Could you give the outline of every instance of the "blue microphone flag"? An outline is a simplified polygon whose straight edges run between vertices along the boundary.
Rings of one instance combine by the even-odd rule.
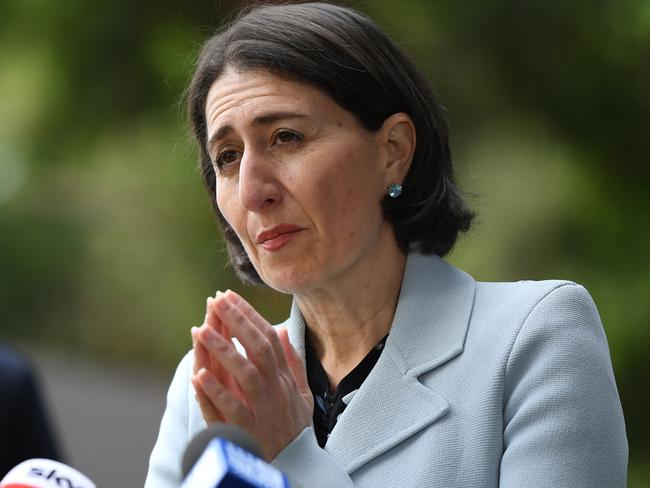
[[[289,484],[283,473],[268,463],[229,441],[219,438],[214,438],[209,443],[183,482],[181,488],[289,488]]]

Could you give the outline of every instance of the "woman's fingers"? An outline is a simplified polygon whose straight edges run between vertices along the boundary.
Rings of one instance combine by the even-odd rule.
[[[208,370],[203,368],[197,374],[193,376],[192,381],[197,391],[197,397],[201,406],[201,401],[211,404],[206,408],[211,412],[222,416],[218,420],[230,422],[242,426],[251,426],[253,420],[250,412],[237,397],[220,383],[214,377]],[[201,398],[199,398],[198,390],[201,392]]]
[[[270,343],[272,347],[278,363],[278,367],[282,369],[286,368],[285,356],[283,348],[278,338],[276,330],[244,299],[234,292],[228,291],[225,298],[234,304],[243,315],[248,318],[249,322],[256,327],[259,332],[263,334]]]
[[[245,301],[235,293],[229,291],[223,294],[218,293],[214,300],[208,300],[207,307],[206,323],[193,332],[197,361],[204,365],[196,369],[192,381],[197,391],[197,397],[207,420],[222,417],[225,421],[238,425],[248,431],[259,441],[266,460],[272,459],[312,421],[313,407],[313,398],[309,389],[302,360],[290,345],[286,331],[278,332]],[[236,338],[246,351],[245,357],[235,347],[232,337]]]
[[[204,367],[213,369],[215,366],[210,355],[206,349],[197,341],[197,335],[200,327],[192,327],[191,332],[195,359],[193,367],[193,374],[196,375],[199,369]],[[203,324],[208,324],[213,327],[218,328],[221,333],[223,328],[220,321],[212,309],[213,307],[214,298],[208,297],[206,301],[206,312]],[[216,369],[213,373],[217,374]]]
[[[209,370],[214,377],[223,385],[231,390],[238,398],[243,399],[243,395],[238,385],[232,376],[213,356],[199,338],[200,331],[205,327],[209,327],[217,331],[228,340],[230,341],[231,336],[227,328],[216,314],[214,310],[214,298],[208,297],[206,301],[206,313],[202,327],[193,327],[191,331],[195,358],[193,368],[193,374],[196,375],[201,368],[205,368]],[[217,295],[222,294],[218,291]]]
[[[202,327],[206,326],[208,322],[208,316],[210,312],[207,312],[204,323],[201,327],[192,327],[191,331],[194,354],[193,374],[196,375],[201,368],[209,369],[222,384],[230,384],[228,372],[223,369],[218,362],[214,360],[211,354],[200,340],[199,335]],[[211,298],[208,298],[208,305],[210,302]]]
[[[199,370],[203,367],[207,367],[210,363],[211,359],[209,353],[201,343],[198,338],[199,327],[192,327],[191,331],[194,354],[193,374],[197,374]]]
[[[282,327],[277,329],[278,338],[283,348],[287,363],[298,389],[305,398],[309,399],[310,402],[314,400],[309,386],[304,363],[302,359],[298,354],[289,341],[288,332],[286,328]]]
[[[282,346],[273,327],[263,318],[244,300],[235,293],[228,291],[215,301],[215,308],[222,321],[228,325],[230,331],[239,341],[245,349],[249,358],[257,367],[267,380],[275,382],[279,371],[289,372]]]
[[[203,417],[207,423],[224,422],[225,418],[212,402],[203,389],[196,375],[192,375],[191,381],[195,391],[195,395],[203,416]]]
[[[228,340],[232,340],[232,335],[227,327],[220,318],[216,312],[215,308],[215,304],[224,294],[218,291],[215,297],[210,297],[207,299],[206,310],[206,316],[205,323],[211,326],[224,337]]]
[[[220,369],[226,372],[228,377],[225,382],[218,377],[215,378],[220,384],[241,400],[242,403],[255,403],[264,401],[266,391],[256,366],[236,350],[232,342],[228,341],[210,327],[206,326],[201,328],[197,336],[199,340],[210,353],[215,361],[219,363]]]

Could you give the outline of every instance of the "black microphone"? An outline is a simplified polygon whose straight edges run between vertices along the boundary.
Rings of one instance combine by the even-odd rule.
[[[184,480],[180,488],[291,488],[288,480],[284,474],[276,468],[261,459],[259,445],[245,431],[232,425],[218,423],[210,426],[195,436],[188,445],[184,453],[182,461],[182,471]]]

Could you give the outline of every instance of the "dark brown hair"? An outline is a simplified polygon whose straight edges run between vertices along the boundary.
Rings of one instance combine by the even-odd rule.
[[[265,70],[283,78],[304,83],[323,91],[342,107],[355,115],[367,130],[378,131],[386,117],[403,111],[413,119],[416,129],[417,145],[410,169],[403,183],[403,194],[395,199],[386,196],[381,203],[385,217],[392,225],[397,240],[404,251],[413,248],[425,253],[443,256],[451,250],[460,232],[469,230],[474,215],[464,202],[461,192],[454,182],[445,114],[426,79],[396,44],[367,16],[352,9],[324,3],[303,3],[283,5],[255,6],[243,12],[204,43],[187,95],[189,115],[194,134],[198,142],[202,175],[224,234],[233,266],[243,280],[252,283],[262,283],[238,238],[216,206],[214,169],[206,148],[207,138],[205,107],[208,90],[228,66],[241,70]]]

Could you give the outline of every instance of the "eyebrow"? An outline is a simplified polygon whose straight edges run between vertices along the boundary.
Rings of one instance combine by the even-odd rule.
[[[272,112],[260,115],[254,118],[251,125],[258,126],[268,125],[280,120],[297,119],[307,119],[308,115],[299,112],[281,111],[276,112]],[[219,128],[208,141],[207,147],[211,147],[216,141],[223,138],[234,130],[232,126],[227,124]]]

